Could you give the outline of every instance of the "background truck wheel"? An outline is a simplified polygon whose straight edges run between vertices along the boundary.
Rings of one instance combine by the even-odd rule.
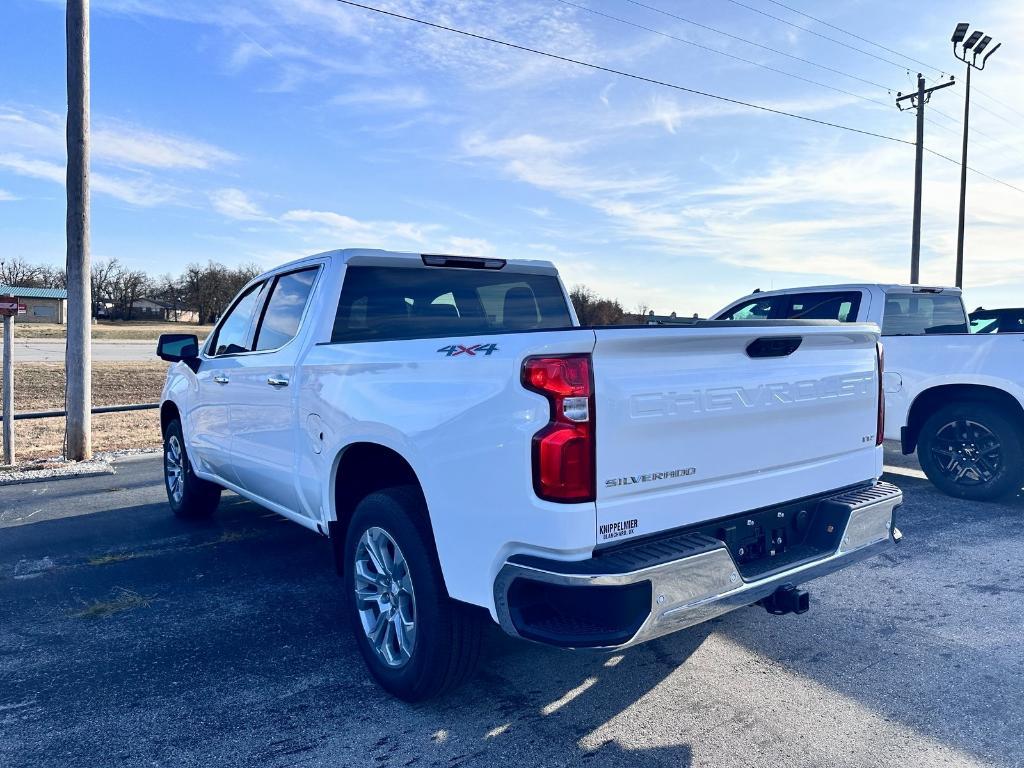
[[[918,444],[918,459],[928,478],[942,491],[958,498],[989,501],[1017,492],[1024,481],[1024,452],[1020,427],[1000,409],[981,403],[960,403],[945,406],[928,418],[922,427]]]
[[[456,687],[472,673],[479,656],[483,623],[476,609],[449,599],[445,589],[422,496],[415,487],[400,487],[372,493],[357,504],[344,543],[344,582],[355,641],[372,675],[383,688],[404,701],[422,701]]]
[[[175,418],[167,426],[164,436],[164,465],[165,487],[173,514],[181,518],[196,519],[210,516],[217,509],[222,489],[217,485],[201,479],[194,474],[186,452],[180,422]]]

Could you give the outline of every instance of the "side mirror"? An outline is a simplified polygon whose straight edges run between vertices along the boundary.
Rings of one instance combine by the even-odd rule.
[[[195,371],[198,367],[199,359],[199,346],[198,337],[193,334],[170,333],[160,335],[157,347],[157,357],[169,362],[184,362]]]

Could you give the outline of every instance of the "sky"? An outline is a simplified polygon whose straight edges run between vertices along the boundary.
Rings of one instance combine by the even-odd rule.
[[[747,0],[365,0],[371,5],[657,80],[892,137],[887,139],[829,127],[542,57],[324,0],[92,0],[92,255],[158,274],[180,271],[188,262],[255,263],[267,268],[306,254],[347,246],[553,260],[569,286],[582,283],[632,309],[707,315],[752,290],[841,282],[907,282],[910,273],[915,115],[895,109],[895,93],[914,90],[918,70],[933,84],[964,73],[948,42],[955,23],[966,19],[1005,44],[973,79],[969,165],[1024,190],[1024,103],[1017,98],[1024,69],[1024,3],[974,3],[930,2]],[[64,259],[64,119],[66,110],[64,4],[58,0],[2,0],[0,15],[0,254],[61,265]],[[965,294],[969,308],[1022,305],[1024,193],[973,173],[968,176]],[[925,154],[921,282],[953,283],[960,164]],[[937,92],[926,109],[925,146],[959,161],[964,83]]]

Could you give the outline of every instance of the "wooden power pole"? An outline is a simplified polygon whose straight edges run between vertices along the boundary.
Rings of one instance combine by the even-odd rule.
[[[14,338],[14,317],[17,313],[17,298],[11,297],[0,297],[0,315],[3,325],[2,381],[3,387],[3,399],[2,403],[3,419],[2,429],[3,463],[12,466],[16,462],[13,430],[14,406],[13,350]]]
[[[902,111],[904,101],[909,101],[912,108],[916,108],[915,177],[910,280],[911,284],[919,284],[921,225],[924,125],[925,107],[934,91],[954,85],[954,80],[951,76],[949,81],[926,89],[923,74],[917,73],[917,91],[905,95],[901,93],[897,94],[896,105]]]
[[[67,114],[67,175],[66,179],[67,213],[66,223],[67,257],[66,267],[68,298],[66,369],[67,429],[66,456],[72,460],[91,459],[91,287],[89,201],[89,159],[90,103],[89,0],[66,0],[67,78],[68,107]]]

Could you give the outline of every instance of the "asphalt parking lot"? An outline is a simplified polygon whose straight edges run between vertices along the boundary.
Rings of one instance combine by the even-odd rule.
[[[226,497],[218,517],[203,525],[176,521],[166,508],[156,457],[121,463],[114,475],[0,488],[0,766],[660,766],[1024,766],[1024,592],[1020,566],[1024,543],[1024,498],[997,505],[970,504],[946,498],[917,476],[891,475],[907,494],[898,522],[906,540],[892,553],[814,583],[810,613],[774,618],[758,608],[743,609],[707,624],[616,655],[577,654],[525,644],[491,632],[480,674],[467,687],[441,700],[412,707],[386,697],[370,682],[340,616],[341,593],[326,540],[235,497]]]

